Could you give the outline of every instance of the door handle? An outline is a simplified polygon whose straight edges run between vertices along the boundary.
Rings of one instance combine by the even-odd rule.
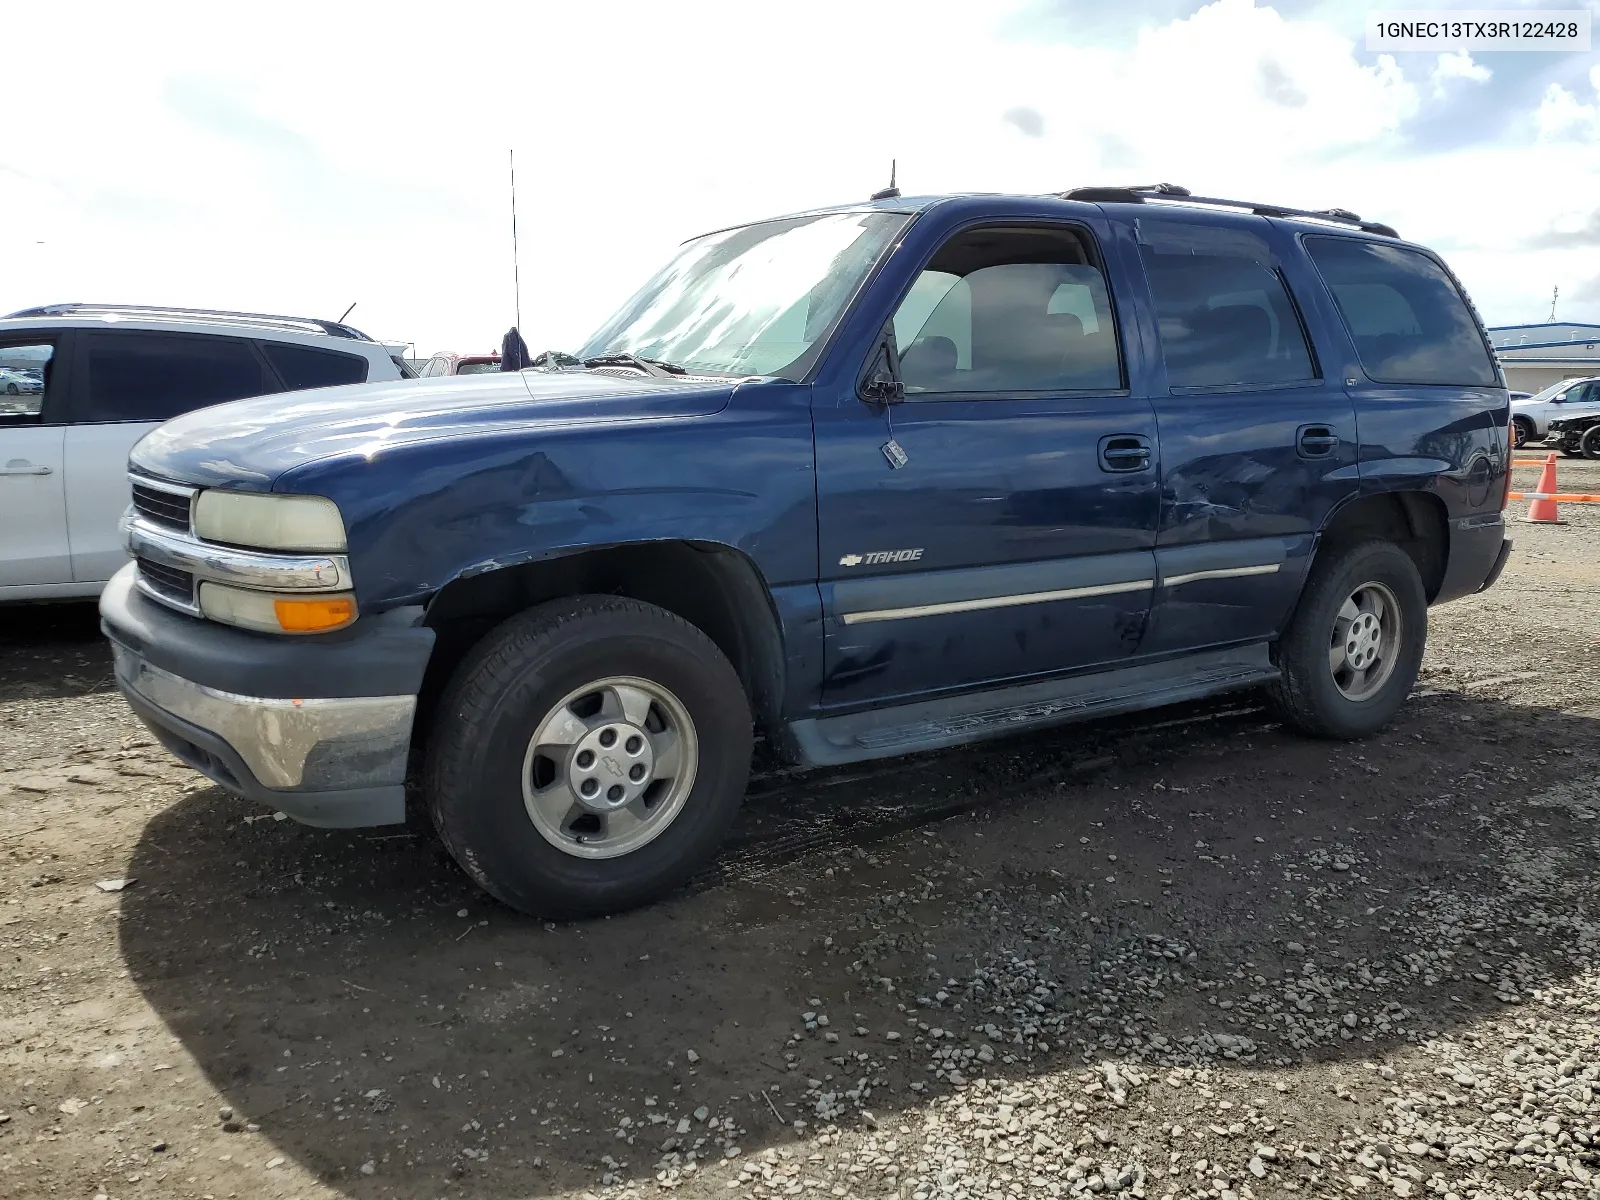
[[[41,476],[52,474],[52,469],[48,466],[36,465],[23,459],[11,459],[0,470],[0,475]]]
[[[1331,456],[1337,449],[1341,440],[1331,427],[1323,425],[1306,425],[1299,428],[1297,432],[1297,451],[1302,458],[1323,458]]]
[[[1100,439],[1098,452],[1101,470],[1112,473],[1127,473],[1145,470],[1151,465],[1152,450],[1150,440],[1142,435],[1111,435]]]

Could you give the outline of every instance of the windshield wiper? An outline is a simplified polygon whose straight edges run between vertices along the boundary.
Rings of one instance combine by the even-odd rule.
[[[654,377],[667,377],[687,375],[687,369],[679,365],[659,360],[647,358],[624,352],[612,352],[581,360],[584,367],[609,366],[629,366],[637,368]]]

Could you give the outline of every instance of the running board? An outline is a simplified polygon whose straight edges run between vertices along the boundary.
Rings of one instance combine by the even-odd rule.
[[[944,748],[993,737],[1184,702],[1265,683],[1280,677],[1265,643],[1041,682],[1011,686],[834,717],[796,721],[789,726],[806,766],[826,766]]]

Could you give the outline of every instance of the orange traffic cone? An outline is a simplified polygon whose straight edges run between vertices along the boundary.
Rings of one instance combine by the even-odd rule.
[[[1561,524],[1557,504],[1553,497],[1558,493],[1557,474],[1557,454],[1550,453],[1544,466],[1535,496],[1530,502],[1530,506],[1525,520],[1531,523],[1542,523]]]

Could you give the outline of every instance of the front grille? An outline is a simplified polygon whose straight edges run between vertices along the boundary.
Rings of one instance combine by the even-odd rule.
[[[152,522],[166,527],[188,532],[190,527],[190,496],[174,493],[135,482],[132,486],[133,506],[139,514]]]
[[[140,576],[151,589],[186,606],[194,603],[194,576],[190,573],[153,562],[140,556],[136,560]]]

